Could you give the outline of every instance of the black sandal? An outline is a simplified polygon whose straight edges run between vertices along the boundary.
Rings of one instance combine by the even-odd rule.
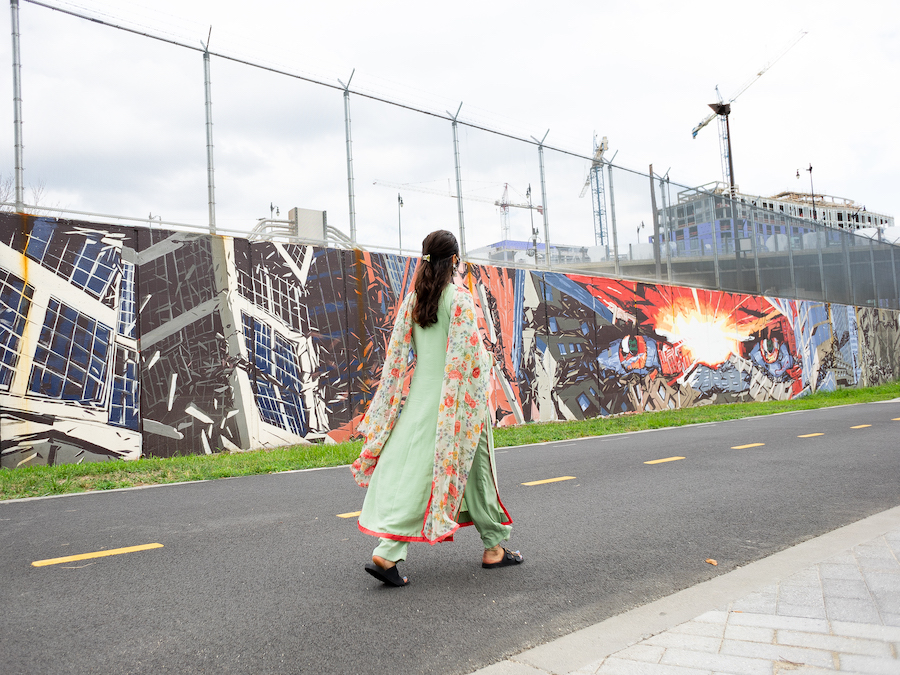
[[[488,569],[520,564],[525,560],[518,550],[514,552],[503,547],[504,555],[499,562],[491,563],[482,562],[482,568]]]
[[[397,587],[406,586],[409,582],[407,577],[401,577],[398,571],[396,565],[394,565],[386,569],[382,568],[374,563],[365,563],[365,570],[374,577],[381,581],[385,584]]]

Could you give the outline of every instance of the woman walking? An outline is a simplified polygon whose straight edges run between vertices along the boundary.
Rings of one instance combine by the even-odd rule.
[[[351,469],[358,484],[368,489],[357,527],[363,532],[380,538],[365,571],[393,587],[406,585],[409,579],[399,574],[395,563],[405,559],[410,541],[434,543],[451,539],[460,526],[475,524],[485,546],[481,567],[494,568],[522,563],[522,556],[499,545],[510,536],[512,521],[499,499],[494,467],[493,446],[487,402],[491,359],[481,342],[475,318],[475,306],[470,294],[451,282],[459,259],[459,248],[453,233],[442,230],[429,234],[423,242],[423,256],[416,273],[414,289],[401,303],[391,337],[379,387],[359,428],[366,435],[363,450]],[[401,410],[403,378],[411,347],[416,353],[416,364],[407,399]]]

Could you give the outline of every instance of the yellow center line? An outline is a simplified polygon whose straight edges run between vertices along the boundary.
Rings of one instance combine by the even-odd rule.
[[[136,546],[120,548],[62,557],[42,560],[32,562],[32,566],[38,567],[102,557],[117,555],[164,547],[159,543],[152,543]]]
[[[860,425],[852,426],[851,429],[857,429],[869,427],[872,426],[869,424],[864,424]]]
[[[750,443],[752,444],[747,444],[738,446],[734,446],[730,449],[746,449],[748,448],[764,446],[766,444],[762,443]]]
[[[892,421],[900,421],[900,417],[896,418],[892,418]]]
[[[822,432],[818,432],[816,433],[812,433],[803,435],[799,435],[798,438],[807,438],[819,436],[824,435],[824,433]]]
[[[526,482],[522,483],[522,485],[529,486],[551,483],[556,482],[577,479],[573,476],[562,476],[562,477]]]
[[[675,456],[674,457],[670,457],[656,460],[646,461],[644,463],[649,465],[662,463],[674,461],[681,460],[685,459],[685,457]]]
[[[350,518],[357,517],[361,515],[361,511],[353,511],[355,512],[350,512],[339,514],[337,514],[337,517],[342,518]]]

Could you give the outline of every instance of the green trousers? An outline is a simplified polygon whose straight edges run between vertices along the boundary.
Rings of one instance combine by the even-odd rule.
[[[502,524],[507,518],[500,504],[493,477],[486,433],[481,437],[466,484],[459,515],[458,522],[472,522],[479,533],[485,548],[490,548],[509,538],[512,526]],[[405,560],[408,548],[410,542],[381,538],[372,554],[393,562]]]

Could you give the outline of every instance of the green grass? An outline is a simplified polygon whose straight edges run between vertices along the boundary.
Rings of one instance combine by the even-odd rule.
[[[128,462],[115,461],[70,465],[28,467],[16,469],[0,469],[0,500],[88,491],[272,473],[292,470],[350,464],[359,454],[362,442],[356,441],[334,445],[305,445],[249,452],[183,456],[166,459],[151,458]],[[669,411],[619,415],[572,422],[529,423],[521,426],[495,429],[495,446],[502,447],[687,425],[831,406],[870,402],[900,397],[900,381],[875,387],[862,389],[855,388],[817,394],[796,400],[702,406]]]
[[[847,388],[787,401],[754,402],[718,405],[709,405],[666,411],[624,414],[581,421],[565,422],[532,423],[495,430],[495,446],[504,446],[555,441],[591,436],[595,436],[712,422],[801,410],[877,401],[900,397],[900,381],[869,388]]]

